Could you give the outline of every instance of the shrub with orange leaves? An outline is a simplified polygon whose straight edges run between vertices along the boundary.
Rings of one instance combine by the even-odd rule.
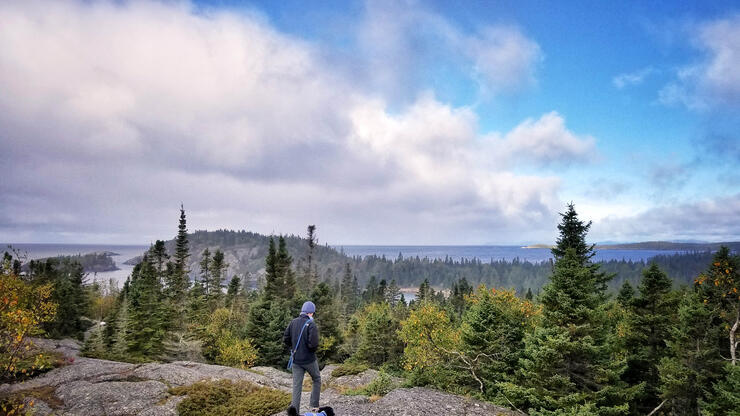
[[[11,266],[11,257],[6,254],[0,267],[0,382],[6,382],[21,378],[44,369],[48,364],[47,357],[33,349],[33,344],[26,338],[42,333],[40,325],[53,319],[57,306],[49,300],[52,294],[52,288],[49,284],[34,286],[27,282],[17,275]]]

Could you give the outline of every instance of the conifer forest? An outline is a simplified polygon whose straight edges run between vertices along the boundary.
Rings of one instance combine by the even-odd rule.
[[[194,264],[185,211],[181,207],[177,235],[172,245],[157,240],[141,258],[124,285],[89,283],[80,263],[71,259],[50,258],[23,265],[11,250],[4,255],[0,285],[0,333],[0,376],[5,383],[37,372],[50,365],[43,357],[25,355],[19,349],[25,336],[84,338],[84,356],[135,363],[184,360],[205,362],[245,369],[258,365],[285,368],[288,355],[282,340],[283,331],[307,299],[314,302],[321,341],[317,354],[320,364],[335,363],[348,373],[369,367],[402,379],[409,386],[429,386],[457,394],[471,396],[532,415],[740,415],[740,333],[740,257],[727,247],[696,256],[705,262],[692,277],[680,276],[663,261],[640,263],[639,277],[616,280],[615,266],[592,261],[595,247],[587,241],[590,223],[580,218],[571,203],[561,217],[552,252],[554,260],[517,273],[530,274],[518,284],[490,285],[473,272],[466,277],[463,265],[454,270],[459,276],[427,276],[419,283],[415,298],[408,303],[401,291],[415,271],[431,272],[401,259],[388,267],[408,267],[403,275],[378,268],[370,279],[356,272],[367,259],[349,258],[340,270],[329,271],[316,260],[321,256],[315,226],[308,226],[306,236],[297,240],[304,246],[296,260],[285,240],[296,241],[296,237],[270,236],[265,247],[264,273],[256,287],[246,284],[246,275],[227,275],[228,266],[222,249],[203,250]]]

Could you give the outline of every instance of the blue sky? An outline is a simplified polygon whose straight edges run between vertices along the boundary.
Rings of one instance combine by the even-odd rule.
[[[592,237],[595,241],[694,240],[737,240],[740,236],[740,137],[740,7],[732,2],[550,2],[294,1],[102,2],[73,0],[46,7],[40,2],[10,1],[0,7],[0,88],[11,93],[0,99],[0,144],[11,150],[0,157],[12,169],[1,189],[0,240],[23,242],[81,242],[142,243],[171,235],[179,202],[186,204],[194,229],[243,228],[260,232],[301,233],[307,223],[316,223],[325,241],[340,244],[514,244],[552,241],[559,212],[571,200],[584,218],[593,220]]]

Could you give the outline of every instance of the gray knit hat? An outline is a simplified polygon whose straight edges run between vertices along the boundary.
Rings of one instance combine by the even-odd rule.
[[[304,303],[301,310],[301,313],[315,313],[315,310],[316,308],[314,303],[310,301],[308,301]]]

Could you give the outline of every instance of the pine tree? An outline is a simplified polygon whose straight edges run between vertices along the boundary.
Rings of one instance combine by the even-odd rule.
[[[528,288],[527,292],[525,296],[525,299],[529,301],[533,301],[534,297],[532,292],[531,289],[532,288]]]

